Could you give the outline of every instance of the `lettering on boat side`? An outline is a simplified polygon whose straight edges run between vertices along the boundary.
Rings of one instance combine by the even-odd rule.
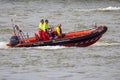
[[[37,43],[33,43],[34,46],[41,45],[39,44],[44,44],[44,42],[39,42]]]
[[[63,40],[55,41],[54,39],[53,43],[59,43],[69,41],[71,40]]]

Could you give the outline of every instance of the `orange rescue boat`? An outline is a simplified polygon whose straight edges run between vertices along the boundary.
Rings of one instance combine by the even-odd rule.
[[[35,34],[35,36],[33,37],[25,36],[23,32],[21,32],[23,31],[18,28],[20,27],[16,27],[12,30],[14,30],[14,35],[11,36],[10,40],[6,45],[10,47],[31,47],[46,46],[57,46],[55,45],[65,46],[72,47],[70,46],[82,47],[86,47],[91,45],[97,42],[107,30],[107,27],[105,26],[97,26],[99,27],[95,27],[91,29],[80,31],[74,32],[70,32],[62,34],[62,37],[61,38],[53,39],[55,40],[50,39],[45,41],[40,39],[41,38],[37,35],[39,34]]]

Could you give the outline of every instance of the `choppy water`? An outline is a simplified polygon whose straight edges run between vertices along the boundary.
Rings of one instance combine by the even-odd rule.
[[[53,0],[47,1],[49,0],[0,0],[0,80],[120,80],[120,51],[119,53],[120,47],[120,12],[120,1],[118,0],[80,0],[63,0],[59,1]],[[33,33],[37,31],[39,21],[41,18],[48,19],[50,25],[55,25],[59,23],[63,24],[62,25],[63,32],[75,31],[87,29],[91,28],[96,22],[99,25],[103,24],[107,26],[108,26],[108,30],[99,41],[95,44],[89,47],[83,48],[74,47],[54,46],[52,47],[48,46],[44,47],[26,48],[9,48],[5,45],[9,40],[12,30],[12,24],[11,19],[15,20],[14,21],[14,24],[16,24],[20,25],[23,30],[23,31],[28,32],[30,36],[33,36]]]

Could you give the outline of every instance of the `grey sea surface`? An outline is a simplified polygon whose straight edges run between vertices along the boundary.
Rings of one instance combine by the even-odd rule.
[[[120,1],[118,0],[0,0],[0,80],[120,80],[120,26]],[[94,27],[95,23],[99,26],[100,25],[106,25],[108,28],[108,30],[102,37],[98,42],[91,46],[87,47],[72,47],[56,46],[52,46],[23,48],[10,48],[5,45],[9,41],[12,31],[13,24],[15,24],[19,25],[22,30],[26,33],[33,37],[35,32],[36,33],[38,29],[38,26],[40,19],[48,19],[49,21],[49,25],[56,25],[60,23],[62,24],[62,28],[63,32],[67,32],[84,30],[89,29]],[[11,22],[11,19],[13,19],[13,22]]]

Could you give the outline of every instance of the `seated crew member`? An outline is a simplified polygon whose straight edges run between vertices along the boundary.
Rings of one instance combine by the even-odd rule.
[[[61,24],[58,24],[55,29],[57,34],[60,39],[62,36]]]

